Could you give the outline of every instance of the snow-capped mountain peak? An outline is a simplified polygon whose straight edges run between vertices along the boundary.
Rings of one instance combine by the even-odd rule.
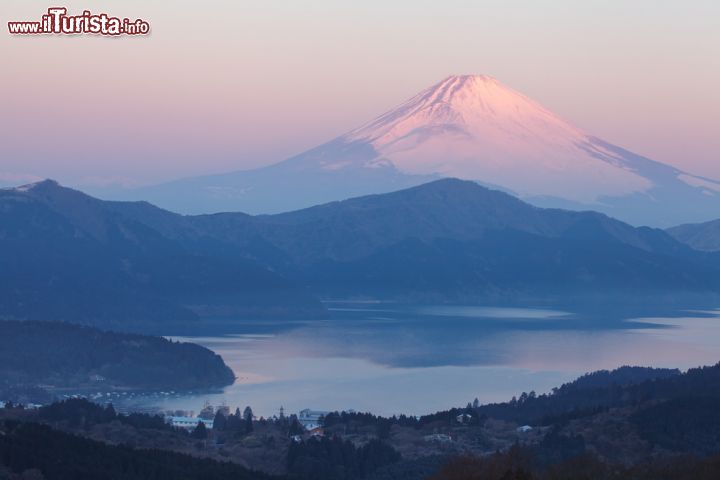
[[[498,126],[512,122],[543,134],[550,130],[559,128],[570,135],[581,136],[582,132],[568,124],[526,96],[503,85],[497,79],[484,75],[458,75],[449,77],[425,90],[396,108],[360,128],[349,133],[347,138],[368,140],[379,146],[386,145],[406,136],[418,128],[452,125],[470,130],[476,129],[487,123]]]
[[[411,174],[436,174],[476,180],[505,187],[523,196],[558,196],[585,203],[598,202],[602,196],[624,195],[650,189],[652,183],[614,153],[593,142],[590,136],[526,96],[504,85],[492,77],[481,75],[464,75],[448,77],[373,121],[345,135],[347,141],[362,141],[370,143],[381,157],[387,159],[400,171]]]
[[[483,75],[458,75],[448,77],[373,120],[324,144],[269,167],[184,180],[141,190],[133,197],[149,200],[169,209],[190,213],[237,210],[253,213],[270,213],[290,210],[360,195],[393,191],[445,177],[455,177],[501,188],[537,205],[579,209],[596,209],[632,223],[663,226],[708,220],[720,215],[720,183],[635,154],[586,133],[535,101],[491,77]]]

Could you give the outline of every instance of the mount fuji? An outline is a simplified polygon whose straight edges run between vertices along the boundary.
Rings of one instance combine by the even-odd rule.
[[[275,213],[361,195],[393,191],[445,177],[458,177],[505,191],[538,206],[600,211],[636,225],[668,226],[680,223],[697,222],[720,217],[720,182],[688,173],[674,167],[637,155],[584,132],[526,96],[485,75],[450,76],[368,123],[329,142],[277,164],[262,168],[217,175],[190,178],[112,195],[117,199],[144,199],[171,210],[187,213],[205,213],[223,211],[244,211],[250,213]]]

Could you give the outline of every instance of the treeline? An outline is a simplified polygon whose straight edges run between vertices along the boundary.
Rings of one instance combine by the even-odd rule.
[[[38,419],[47,422],[61,422],[72,428],[89,428],[97,424],[103,424],[115,421],[140,429],[177,430],[165,422],[164,417],[160,415],[152,415],[140,413],[118,414],[110,403],[104,407],[84,399],[68,399],[39,408]]]
[[[0,390],[16,385],[39,384],[68,387],[87,386],[101,388],[106,385],[153,389],[197,389],[224,386],[234,382],[234,374],[218,355],[203,347],[192,343],[179,343],[159,337],[110,332],[88,327],[58,322],[0,321]]]
[[[415,421],[418,426],[438,421],[451,422],[463,413],[470,415],[467,423],[481,425],[488,417],[532,425],[555,425],[579,418],[592,416],[613,407],[633,405],[637,406],[649,400],[659,401],[687,396],[691,391],[701,396],[720,398],[720,364],[692,369],[683,374],[676,369],[661,369],[642,367],[624,367],[611,371],[600,371],[587,374],[572,382],[567,383],[547,394],[537,394],[533,391],[523,393],[507,402],[479,405],[477,401],[462,408],[456,408],[423,416]],[[404,424],[412,424],[415,417],[409,417]],[[391,423],[401,423],[393,417]]]
[[[482,405],[476,400],[465,407],[451,409],[417,417],[404,415],[388,417],[381,417],[369,413],[347,412],[332,412],[323,419],[324,427],[343,425],[348,433],[359,427],[375,427],[380,438],[386,437],[392,425],[419,428],[438,422],[447,423],[457,422],[458,416],[465,415],[463,423],[472,426],[480,426],[489,418],[493,418],[534,425],[554,425],[566,423],[571,420],[595,415],[612,407],[628,405],[639,405],[649,400],[657,401],[683,397],[690,394],[720,399],[720,363],[714,366],[691,369],[685,374],[676,369],[636,367],[622,367],[612,371],[604,370],[587,374],[552,391],[550,394],[523,393],[507,402]]]
[[[238,436],[249,434],[254,431],[253,420],[254,415],[251,408],[248,405],[241,414],[239,408],[236,408],[235,413],[227,416],[221,411],[216,412],[213,423],[213,429],[215,432]]]
[[[465,415],[464,423],[470,426],[481,426],[489,417],[529,424],[553,425],[566,422],[573,419],[596,414],[612,406],[645,399],[654,394],[653,387],[660,382],[683,378],[678,369],[663,369],[625,366],[612,371],[603,370],[587,374],[554,390],[551,394],[538,395],[534,392],[524,393],[508,402],[482,405],[477,400],[463,408],[455,408],[418,417],[402,415],[386,418],[367,413],[345,412],[328,414],[324,419],[323,426],[330,427],[341,424],[351,429],[358,427],[375,426],[379,438],[384,438],[389,432],[392,425],[419,428],[438,422],[448,424],[457,422],[458,416]],[[640,383],[645,387],[635,389]],[[689,374],[694,375],[693,370]]]
[[[584,374],[572,382],[569,382],[554,390],[555,393],[562,394],[570,391],[594,388],[603,388],[613,386],[624,386],[636,384],[650,380],[654,380],[672,377],[681,374],[679,369],[645,367],[631,366],[623,366],[611,371],[605,370],[600,370]]]
[[[292,480],[353,480],[363,478],[381,467],[400,461],[400,455],[395,449],[378,439],[374,439],[367,443],[358,447],[351,442],[335,436],[331,438],[312,438],[304,442],[292,442],[288,452],[287,460],[288,478]]]
[[[371,428],[376,436],[381,439],[385,439],[389,437],[390,432],[392,425],[398,424],[415,427],[418,423],[415,417],[410,417],[404,416],[387,418],[374,415],[370,413],[346,412],[331,412],[321,419],[323,426],[327,429],[341,425],[343,426],[343,433],[349,434],[354,433],[359,433],[360,428]]]
[[[481,426],[487,417],[478,413],[475,408],[468,406],[464,408],[454,408],[449,410],[417,417],[405,415],[386,417],[378,416],[370,413],[350,412],[333,412],[326,415],[322,420],[323,427],[329,428],[341,426],[345,427],[343,433],[358,433],[359,429],[370,427],[374,430],[375,435],[382,439],[388,438],[393,425],[415,428],[421,428],[437,422],[448,423],[457,422],[457,416],[466,415],[464,423],[470,426]]]
[[[663,392],[670,395],[679,393],[668,387],[679,381],[701,386],[702,381],[696,380],[693,371],[683,374],[675,369],[662,369],[639,367],[622,367],[612,371],[600,371],[587,374],[572,382],[567,383],[547,394],[538,395],[534,392],[524,393],[508,402],[483,405],[475,409],[479,415],[526,424],[550,425],[564,418],[569,419],[593,415],[603,409],[626,405],[635,405],[651,398],[660,399]],[[715,368],[720,376],[720,367],[706,367]]]
[[[274,477],[249,470],[237,464],[220,462],[162,450],[140,450],[121,445],[111,445],[55,430],[45,425],[12,421],[5,421],[0,428],[0,478],[5,468],[7,476],[16,475],[20,478],[29,478],[53,480],[99,480],[103,479],[122,480],[268,480]]]

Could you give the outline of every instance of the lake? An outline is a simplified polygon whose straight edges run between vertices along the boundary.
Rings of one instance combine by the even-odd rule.
[[[720,309],[686,310],[647,314],[637,311],[578,312],[560,308],[475,307],[471,306],[419,306],[365,302],[361,303],[330,303],[330,320],[276,323],[243,321],[235,324],[234,333],[218,336],[172,337],[206,346],[222,356],[238,377],[236,383],[219,392],[188,395],[169,394],[137,396],[116,402],[127,408],[200,410],[205,402],[242,408],[249,404],[257,415],[274,416],[282,405],[288,414],[304,409],[369,411],[383,416],[402,413],[419,415],[466,404],[477,397],[481,403],[508,400],[524,391],[543,393],[586,372],[629,365],[688,368],[720,361]]]

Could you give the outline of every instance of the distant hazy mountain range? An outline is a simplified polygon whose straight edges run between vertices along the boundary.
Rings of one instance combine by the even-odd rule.
[[[640,156],[592,136],[571,125],[536,102],[487,76],[472,75],[449,77],[361,127],[313,149],[269,167],[187,179],[140,189],[98,192],[109,198],[128,200],[145,200],[174,211],[194,214],[228,211],[242,211],[252,213],[276,213],[366,194],[390,192],[445,177],[468,179],[509,192],[535,205],[600,211],[636,225],[670,226],[682,223],[704,221],[720,217],[720,183]]]
[[[703,251],[720,251],[720,219],[716,219],[708,222],[693,224],[686,224],[666,229],[671,236],[695,249]]]
[[[361,197],[282,214],[252,216],[241,213],[187,216],[172,213],[145,202],[104,202],[49,181],[0,191],[0,316],[13,318],[58,319],[126,328],[151,325],[193,324],[199,314],[224,314],[238,318],[298,315],[317,316],[323,313],[313,296],[396,298],[426,301],[458,300],[472,302],[537,298],[579,298],[613,296],[680,298],[684,294],[714,294],[720,290],[720,255],[691,249],[660,229],[637,228],[598,213],[536,208],[505,193],[467,181],[445,179],[393,193]]]

